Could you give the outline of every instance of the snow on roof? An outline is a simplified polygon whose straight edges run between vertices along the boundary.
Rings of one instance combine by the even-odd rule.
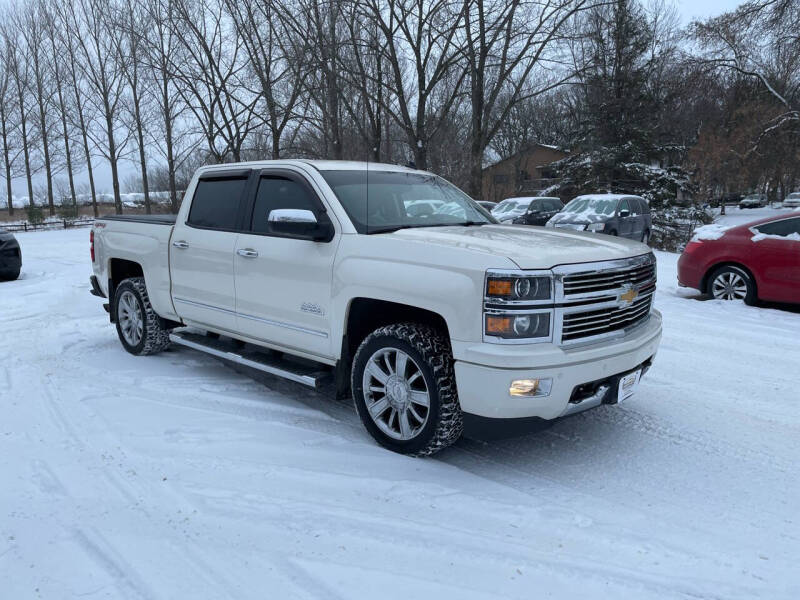
[[[606,193],[604,194],[590,194],[578,196],[572,200],[577,200],[577,199],[593,201],[612,200],[620,200],[624,198],[628,198],[633,197],[640,198],[632,194],[618,194]]]
[[[560,198],[551,196],[523,196],[519,197],[510,197],[503,200],[526,201],[530,201],[538,199],[540,200],[545,199],[556,200],[560,200]]]

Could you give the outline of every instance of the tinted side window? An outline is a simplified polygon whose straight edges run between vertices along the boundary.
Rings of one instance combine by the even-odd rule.
[[[532,212],[536,212],[540,211],[545,210],[544,205],[544,201],[539,200],[535,200],[530,203],[529,207],[529,211]]]
[[[193,198],[187,224],[198,227],[225,230],[235,229],[239,203],[247,182],[246,178],[228,179],[199,180]]]
[[[309,191],[301,183],[282,177],[275,176],[271,177],[262,177],[259,183],[252,218],[252,231],[258,233],[267,233],[271,230],[268,225],[268,218],[271,211],[278,209],[290,209],[309,210],[317,214],[319,207],[316,201]]]
[[[559,211],[563,208],[563,204],[557,200],[553,199],[546,201],[547,207],[546,205],[546,210],[555,211]]]
[[[650,210],[649,205],[646,200],[639,198],[639,202],[641,206],[641,214],[645,215],[650,214]]]
[[[629,203],[627,199],[624,199],[619,203],[618,208],[618,214],[625,210],[626,210],[630,211],[630,207]]]
[[[755,229],[761,233],[771,235],[787,236],[796,233],[800,234],[800,218],[793,218],[757,226]]]

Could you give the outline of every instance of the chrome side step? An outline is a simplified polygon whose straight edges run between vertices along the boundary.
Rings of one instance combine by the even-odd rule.
[[[229,361],[314,388],[319,388],[331,377],[331,373],[327,371],[320,365],[302,359],[294,360],[272,356],[266,351],[259,350],[251,345],[238,345],[231,340],[225,340],[211,337],[201,334],[182,331],[172,331],[169,336],[172,342]]]

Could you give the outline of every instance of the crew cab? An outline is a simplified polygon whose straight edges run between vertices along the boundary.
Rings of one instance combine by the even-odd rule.
[[[282,160],[202,167],[193,177],[177,217],[108,216],[97,220],[91,233],[92,293],[109,299],[107,307],[124,349],[135,355],[154,354],[175,343],[317,388],[334,383],[337,394],[351,395],[364,426],[381,445],[411,455],[429,455],[456,441],[465,429],[477,434],[514,424],[542,424],[603,404],[614,404],[628,397],[655,357],[661,334],[661,316],[652,306],[656,280],[655,258],[648,247],[636,242],[572,231],[535,229],[500,224],[459,189],[431,173],[390,165],[336,161]],[[433,211],[408,210],[426,201]]]

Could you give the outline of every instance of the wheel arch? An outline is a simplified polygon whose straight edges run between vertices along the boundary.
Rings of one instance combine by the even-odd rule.
[[[136,277],[144,277],[144,271],[142,265],[135,261],[119,258],[110,258],[108,265],[108,295],[110,307],[109,314],[111,322],[116,322],[116,304],[114,300],[116,288],[125,279]]]
[[[336,379],[337,395],[346,396],[349,392],[350,371],[356,351],[361,343],[370,333],[383,326],[405,322],[413,322],[429,325],[443,332],[446,339],[450,339],[449,329],[445,317],[435,311],[397,302],[365,297],[354,297],[348,304],[343,325],[342,348],[336,370]]]

